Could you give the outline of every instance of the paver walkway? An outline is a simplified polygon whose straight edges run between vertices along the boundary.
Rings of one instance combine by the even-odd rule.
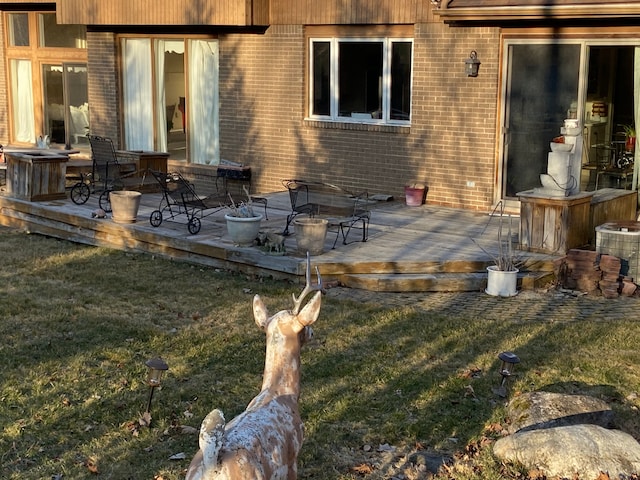
[[[640,319],[640,297],[621,297],[614,299],[607,299],[601,296],[585,295],[578,292],[554,289],[531,291],[520,291],[516,296],[508,298],[495,297],[482,292],[387,293],[337,287],[327,290],[327,297],[386,307],[408,306],[438,315],[446,315],[500,319],[521,322],[565,322],[586,320],[595,321],[608,321],[620,319]]]

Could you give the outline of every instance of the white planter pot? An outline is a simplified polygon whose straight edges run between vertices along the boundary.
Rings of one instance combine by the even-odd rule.
[[[263,217],[260,213],[253,217],[236,217],[226,214],[225,217],[227,224],[227,230],[234,244],[241,246],[252,246],[259,233],[261,222]]]
[[[113,221],[117,223],[132,223],[136,222],[139,207],[142,194],[140,192],[132,191],[111,191],[109,194],[109,200],[111,205]]]
[[[328,223],[327,219],[313,218],[300,218],[294,220],[295,234],[298,252],[305,254],[308,252],[312,255],[317,255],[323,252],[327,233]]]
[[[518,269],[511,271],[504,271],[498,270],[496,266],[489,266],[487,269],[488,275],[486,293],[494,296],[509,297],[517,294],[517,276],[519,271]]]

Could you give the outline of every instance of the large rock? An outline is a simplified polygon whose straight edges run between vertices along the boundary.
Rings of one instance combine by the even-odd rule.
[[[521,395],[513,399],[507,407],[507,413],[510,423],[507,428],[509,433],[513,433],[523,430],[530,430],[568,425],[593,424],[608,428],[613,427],[613,412],[606,402],[586,395],[572,395],[544,392],[529,392]]]
[[[626,478],[640,472],[640,445],[633,437],[619,430],[611,430],[595,425],[575,425],[528,431],[522,431],[500,439],[494,444],[494,453],[500,460],[520,463],[530,469],[539,469],[549,477],[573,478],[576,472],[582,480],[596,480],[601,471],[609,474],[610,478]]]
[[[621,431],[606,429],[613,424],[613,413],[605,402],[589,396],[557,394],[546,392],[533,392],[516,397],[507,407],[507,414],[511,422],[508,428],[511,435],[500,439],[494,444],[494,454],[503,461],[518,462],[530,469],[539,469],[549,477],[572,478],[578,473],[580,480],[590,480],[598,478],[600,472],[608,473],[611,478],[625,478],[640,473],[640,444],[631,436]]]

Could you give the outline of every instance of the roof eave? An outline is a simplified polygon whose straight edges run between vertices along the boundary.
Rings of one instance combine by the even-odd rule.
[[[640,14],[640,5],[627,5],[603,5],[599,6],[593,5],[587,6],[583,5],[561,6],[504,7],[460,8],[441,8],[433,11],[444,21],[486,21],[535,20],[608,19],[637,19]]]

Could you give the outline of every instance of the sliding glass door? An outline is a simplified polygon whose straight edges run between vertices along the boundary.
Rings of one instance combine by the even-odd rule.
[[[503,159],[502,186],[503,198],[515,198],[517,193],[540,186],[540,174],[545,173],[547,166],[547,156],[550,140],[560,134],[560,129],[572,104],[577,106],[580,68],[580,44],[516,44],[508,46],[507,74],[503,131]]]
[[[122,38],[123,59],[123,90],[125,143],[128,149],[169,151],[172,159],[181,160],[188,159],[191,163],[216,165],[219,161],[218,123],[218,44],[216,40],[163,38]]]
[[[45,132],[51,143],[75,147],[81,144],[87,144],[86,138],[89,132],[89,111],[87,81],[87,69],[85,64],[44,64],[42,68],[43,74],[44,111]]]
[[[503,99],[499,178],[500,199],[516,200],[518,192],[529,190],[541,186],[539,174],[546,173],[550,141],[559,134],[565,118],[576,116],[583,128],[582,155],[579,160],[584,167],[581,177],[572,180],[579,182],[583,191],[595,189],[595,175],[589,176],[589,168],[601,160],[597,156],[603,152],[613,152],[626,127],[635,127],[640,123],[638,98],[640,81],[640,70],[637,41],[584,39],[567,41],[553,40],[542,41],[511,40],[505,41]],[[637,185],[637,163],[633,184]]]

